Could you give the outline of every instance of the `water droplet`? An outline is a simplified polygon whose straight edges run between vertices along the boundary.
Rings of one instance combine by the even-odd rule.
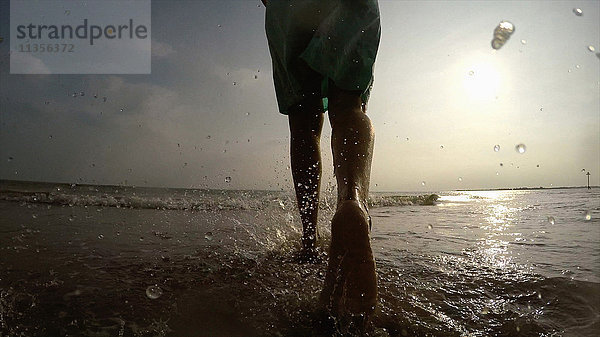
[[[503,163],[498,164],[502,167],[503,167]]]
[[[555,223],[555,218],[551,216],[548,216],[547,219],[548,223],[550,223],[552,225],[556,224]]]
[[[99,234],[98,237],[98,239],[103,239],[104,237],[104,235],[103,234]]]
[[[217,27],[220,28],[223,26],[220,24],[218,24]]]
[[[585,214],[585,221],[590,221],[592,218],[591,213],[590,211],[586,211]]]
[[[233,84],[235,87],[237,84],[237,82],[234,81]]]
[[[123,112],[125,110],[122,108],[121,107],[120,112]]]
[[[13,159],[13,157],[8,157],[8,162],[11,162]]]
[[[440,145],[440,149],[444,149],[444,146],[442,145]]]
[[[473,76],[474,75],[474,71],[472,70],[471,70],[468,72],[469,76]]]
[[[538,110],[543,111],[543,107],[539,107],[541,108]]]
[[[96,94],[94,94],[93,97],[96,98],[99,96]]]
[[[204,240],[211,241],[213,238],[213,233],[209,231],[210,232],[206,232],[204,238],[206,239]]]
[[[584,167],[583,169],[582,167],[581,172],[585,172],[586,171]]]
[[[258,79],[258,75],[254,75],[254,78],[255,80]]]
[[[539,168],[541,166],[538,164],[535,166]]]
[[[579,69],[582,67],[578,64],[577,66],[576,64],[576,68]]]
[[[487,315],[489,313],[489,309],[487,307],[483,307],[481,311],[482,316],[483,315]]]
[[[458,181],[461,182],[462,182],[463,178],[462,177],[458,177]]]
[[[499,174],[499,172],[496,172],[497,177]]]
[[[493,35],[493,39],[491,43],[493,49],[500,49],[508,40],[512,34],[516,30],[513,24],[507,21],[502,21],[495,27]]]
[[[211,135],[207,135],[206,139],[211,139]]]
[[[528,44],[527,43],[527,41],[523,39],[522,38],[521,43],[524,45]]]
[[[581,16],[583,15],[583,11],[579,8],[573,8],[573,13],[577,16]]]
[[[595,51],[595,47],[591,45],[590,45],[587,47],[590,52],[594,52]]]
[[[430,224],[428,224],[428,228],[429,230],[433,229],[433,226]]]
[[[500,148],[500,145],[495,145],[494,147],[494,151],[497,152],[499,152]]]
[[[140,236],[139,241],[144,241],[144,239],[145,238],[141,237]]]
[[[526,148],[525,144],[521,144],[523,143],[519,144],[515,146],[515,150],[519,153],[522,154],[526,152]]]
[[[423,180],[421,183],[422,186],[425,186],[426,184],[425,180],[424,182]]]
[[[163,293],[162,289],[156,285],[152,285],[146,288],[146,294],[148,298],[153,299],[158,299]]]
[[[228,177],[225,177],[225,181],[226,183],[230,183],[232,179],[230,176],[226,176]]]

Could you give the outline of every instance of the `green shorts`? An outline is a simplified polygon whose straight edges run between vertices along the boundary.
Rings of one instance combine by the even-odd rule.
[[[327,100],[328,84],[331,80],[340,89],[361,92],[362,102],[367,103],[373,81],[373,69],[381,34],[379,10],[377,0],[268,0],[266,8],[266,31],[273,67],[274,83],[279,109],[282,114],[288,114],[290,108],[313,96],[322,97],[324,111],[327,110]]]

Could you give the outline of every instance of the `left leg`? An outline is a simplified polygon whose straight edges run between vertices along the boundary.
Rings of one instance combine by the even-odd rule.
[[[323,111],[320,97],[311,97],[289,110],[290,144],[291,168],[300,216],[303,227],[303,235],[302,240],[304,257],[308,260],[314,259],[316,252],[316,244],[318,237],[317,223],[319,202],[319,195],[321,175],[321,162],[320,139],[323,122]]]

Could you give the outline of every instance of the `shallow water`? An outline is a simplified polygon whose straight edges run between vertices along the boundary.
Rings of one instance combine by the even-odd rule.
[[[345,333],[318,313],[314,307],[324,278],[325,264],[297,264],[294,258],[299,246],[299,225],[290,192],[206,191],[3,183],[0,195],[0,333],[15,336],[331,336]],[[384,195],[374,195],[372,243],[377,263],[380,298],[370,335],[388,336],[595,336],[600,328],[600,220],[599,190],[558,189],[554,190],[512,191],[438,192],[440,198],[434,206],[415,205],[414,199],[395,199],[395,206],[375,206],[394,204]],[[323,247],[330,238],[326,225],[332,211],[328,200],[322,212]],[[156,286],[163,292],[156,300],[146,296],[147,287]],[[589,210],[592,220],[586,221],[585,212]]]

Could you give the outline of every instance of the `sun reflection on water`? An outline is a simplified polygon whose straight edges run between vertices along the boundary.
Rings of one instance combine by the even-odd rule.
[[[513,267],[513,254],[509,247],[510,242],[515,240],[515,237],[520,237],[521,233],[514,228],[517,225],[521,208],[512,206],[511,201],[523,191],[474,191],[468,193],[470,198],[482,200],[480,209],[483,214],[483,220],[480,224],[481,236],[478,240],[477,247],[477,254],[482,260],[486,264],[503,269]]]

